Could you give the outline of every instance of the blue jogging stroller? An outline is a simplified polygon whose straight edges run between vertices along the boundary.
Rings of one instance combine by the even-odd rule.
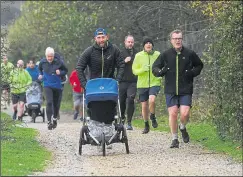
[[[109,78],[95,78],[97,79],[92,79],[88,81],[86,86],[85,101],[87,107],[89,111],[90,117],[84,117],[85,111],[84,104],[83,105],[83,116],[84,118],[83,125],[81,128],[79,142],[79,154],[82,155],[82,146],[88,144],[96,146],[101,146],[104,157],[106,154],[106,145],[109,145],[113,143],[125,143],[126,153],[129,154],[129,150],[127,134],[126,129],[122,123],[120,110],[120,106],[118,90],[118,85],[116,80]],[[117,108],[119,113],[116,117]],[[83,103],[84,103],[84,96],[83,98]]]

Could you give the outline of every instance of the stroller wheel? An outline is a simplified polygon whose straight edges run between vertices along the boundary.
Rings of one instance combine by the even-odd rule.
[[[45,122],[45,109],[43,107],[42,112],[43,122]]]
[[[83,154],[82,153],[82,142],[83,144],[82,140],[83,141],[82,137],[80,137],[79,142],[79,155]]]
[[[123,126],[122,135],[122,141],[125,143],[126,153],[129,154],[129,147],[128,143],[127,134],[125,126]]]
[[[106,145],[105,140],[105,135],[106,134],[102,133],[101,138],[101,143],[103,155],[104,157],[106,154],[106,152],[105,143]]]
[[[87,131],[87,127],[85,126],[84,125],[81,129],[80,133],[79,146],[79,155],[83,154],[82,153],[82,145],[86,144],[85,143],[85,132]]]
[[[33,122],[35,123],[36,118],[36,114],[35,111],[32,111],[32,116],[31,114]]]

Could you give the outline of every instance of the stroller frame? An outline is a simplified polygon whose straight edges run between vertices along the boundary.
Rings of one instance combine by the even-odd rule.
[[[101,141],[97,140],[90,132],[87,123],[90,119],[90,117],[85,117],[84,94],[83,92],[83,108],[82,106],[83,112],[83,116],[84,120],[83,121],[83,125],[81,128],[79,142],[79,155],[83,154],[82,153],[82,147],[83,145],[90,144],[96,146],[101,146],[102,148],[102,152],[103,156],[106,156],[106,145],[109,145],[115,143],[124,143],[125,145],[126,153],[129,154],[129,148],[127,134],[125,126],[124,127],[121,117],[120,104],[119,97],[119,93],[118,96],[116,108],[118,108],[118,116],[116,116],[115,115],[113,124],[115,127],[116,133],[113,134],[109,140],[106,140],[105,138],[105,134],[106,133],[102,132],[101,137]],[[119,87],[118,89],[118,94],[119,92]]]

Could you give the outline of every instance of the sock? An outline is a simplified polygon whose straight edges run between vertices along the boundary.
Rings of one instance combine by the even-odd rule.
[[[156,119],[155,116],[155,114],[151,113],[150,116],[151,121],[152,120]]]
[[[184,124],[181,123],[180,126],[181,131],[182,130],[186,128]]]
[[[178,133],[173,133],[172,136],[172,140],[177,139],[178,139]]]
[[[149,124],[148,120],[145,120],[144,123],[145,123],[145,127],[148,126],[149,126]]]

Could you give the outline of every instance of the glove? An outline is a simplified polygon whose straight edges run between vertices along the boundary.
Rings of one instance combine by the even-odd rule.
[[[165,66],[166,67],[161,68],[163,69],[155,68],[154,67],[153,74],[157,77],[163,77],[170,68],[169,68]]]
[[[185,75],[188,79],[192,79],[193,77],[193,71],[191,70],[185,70]]]
[[[161,77],[161,74],[162,70],[158,68],[154,68],[153,71],[152,71],[155,77]]]
[[[165,75],[167,71],[169,71],[171,69],[166,66],[164,68],[163,66],[161,73],[161,77]]]

